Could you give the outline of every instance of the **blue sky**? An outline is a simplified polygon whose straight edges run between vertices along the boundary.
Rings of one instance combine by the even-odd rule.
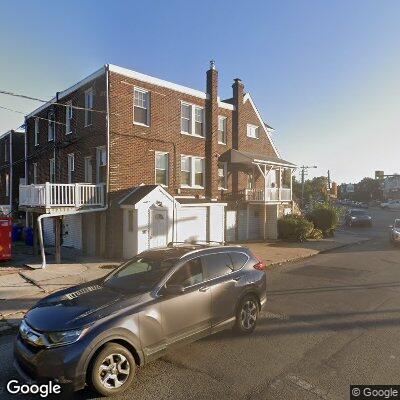
[[[330,168],[332,178],[339,182],[357,181],[365,176],[372,176],[376,168],[388,173],[399,172],[400,124],[400,2],[395,0],[326,1],[322,0],[250,1],[132,1],[8,1],[2,0],[0,16],[0,90],[8,90],[46,99],[79,80],[105,63],[112,63],[198,89],[205,89],[205,73],[210,59],[215,59],[220,78],[220,94],[222,98],[231,96],[232,79],[239,76],[253,97],[265,120],[276,128],[275,141],[283,157],[298,164],[314,164],[318,166],[312,175],[323,175]],[[0,95],[0,105],[28,112],[40,104]],[[0,132],[16,127],[24,120],[20,114],[0,110]]]

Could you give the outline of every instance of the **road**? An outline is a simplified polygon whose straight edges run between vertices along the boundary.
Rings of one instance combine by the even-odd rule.
[[[267,400],[298,399],[349,399],[349,384],[400,384],[400,248],[394,248],[389,244],[387,228],[397,214],[387,211],[373,210],[375,223],[373,228],[353,228],[354,232],[371,239],[366,242],[315,256],[306,260],[274,268],[268,271],[268,301],[255,332],[250,337],[239,337],[230,332],[220,333],[182,348],[140,370],[137,377],[135,386],[117,399],[137,398],[142,400],[163,399],[259,399]],[[11,365],[11,337],[3,337],[0,341],[0,378],[2,386],[15,375]],[[77,394],[76,399],[97,399],[96,395],[87,389]],[[7,394],[3,388],[2,399],[16,398]]]

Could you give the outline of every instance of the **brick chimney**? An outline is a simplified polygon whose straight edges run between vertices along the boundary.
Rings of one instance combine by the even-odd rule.
[[[217,198],[218,194],[218,156],[217,152],[218,138],[218,72],[215,67],[215,63],[212,59],[210,62],[210,67],[206,75],[206,87],[207,97],[205,110],[206,132],[206,141],[205,145],[206,149],[205,173],[206,183],[206,196],[210,198]]]
[[[241,121],[242,110],[243,108],[243,104],[244,86],[242,82],[239,78],[235,78],[232,86],[233,90],[233,104],[235,108],[233,112],[232,119],[232,148],[238,150],[239,150],[239,132],[243,129]]]

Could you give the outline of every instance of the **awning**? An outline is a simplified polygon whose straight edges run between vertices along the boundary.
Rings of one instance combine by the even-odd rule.
[[[250,152],[242,151],[232,149],[220,156],[220,161],[224,161],[232,163],[248,165],[259,164],[265,164],[271,166],[291,168],[298,168],[295,164],[279,158]]]

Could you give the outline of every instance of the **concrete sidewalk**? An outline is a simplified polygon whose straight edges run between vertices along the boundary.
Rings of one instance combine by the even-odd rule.
[[[0,333],[14,329],[18,326],[25,312],[41,298],[55,291],[102,277],[119,263],[103,261],[103,262],[86,260],[79,262],[70,262],[59,264],[49,264],[46,269],[34,268],[27,268],[20,265],[16,267],[9,266],[1,271],[3,267],[0,266]],[[251,249],[254,253],[265,261],[268,266],[272,266],[312,256],[319,253],[368,240],[368,238],[345,232],[338,232],[335,237],[318,241],[310,241],[302,243],[295,242],[291,243],[279,241],[269,242],[241,243]]]

